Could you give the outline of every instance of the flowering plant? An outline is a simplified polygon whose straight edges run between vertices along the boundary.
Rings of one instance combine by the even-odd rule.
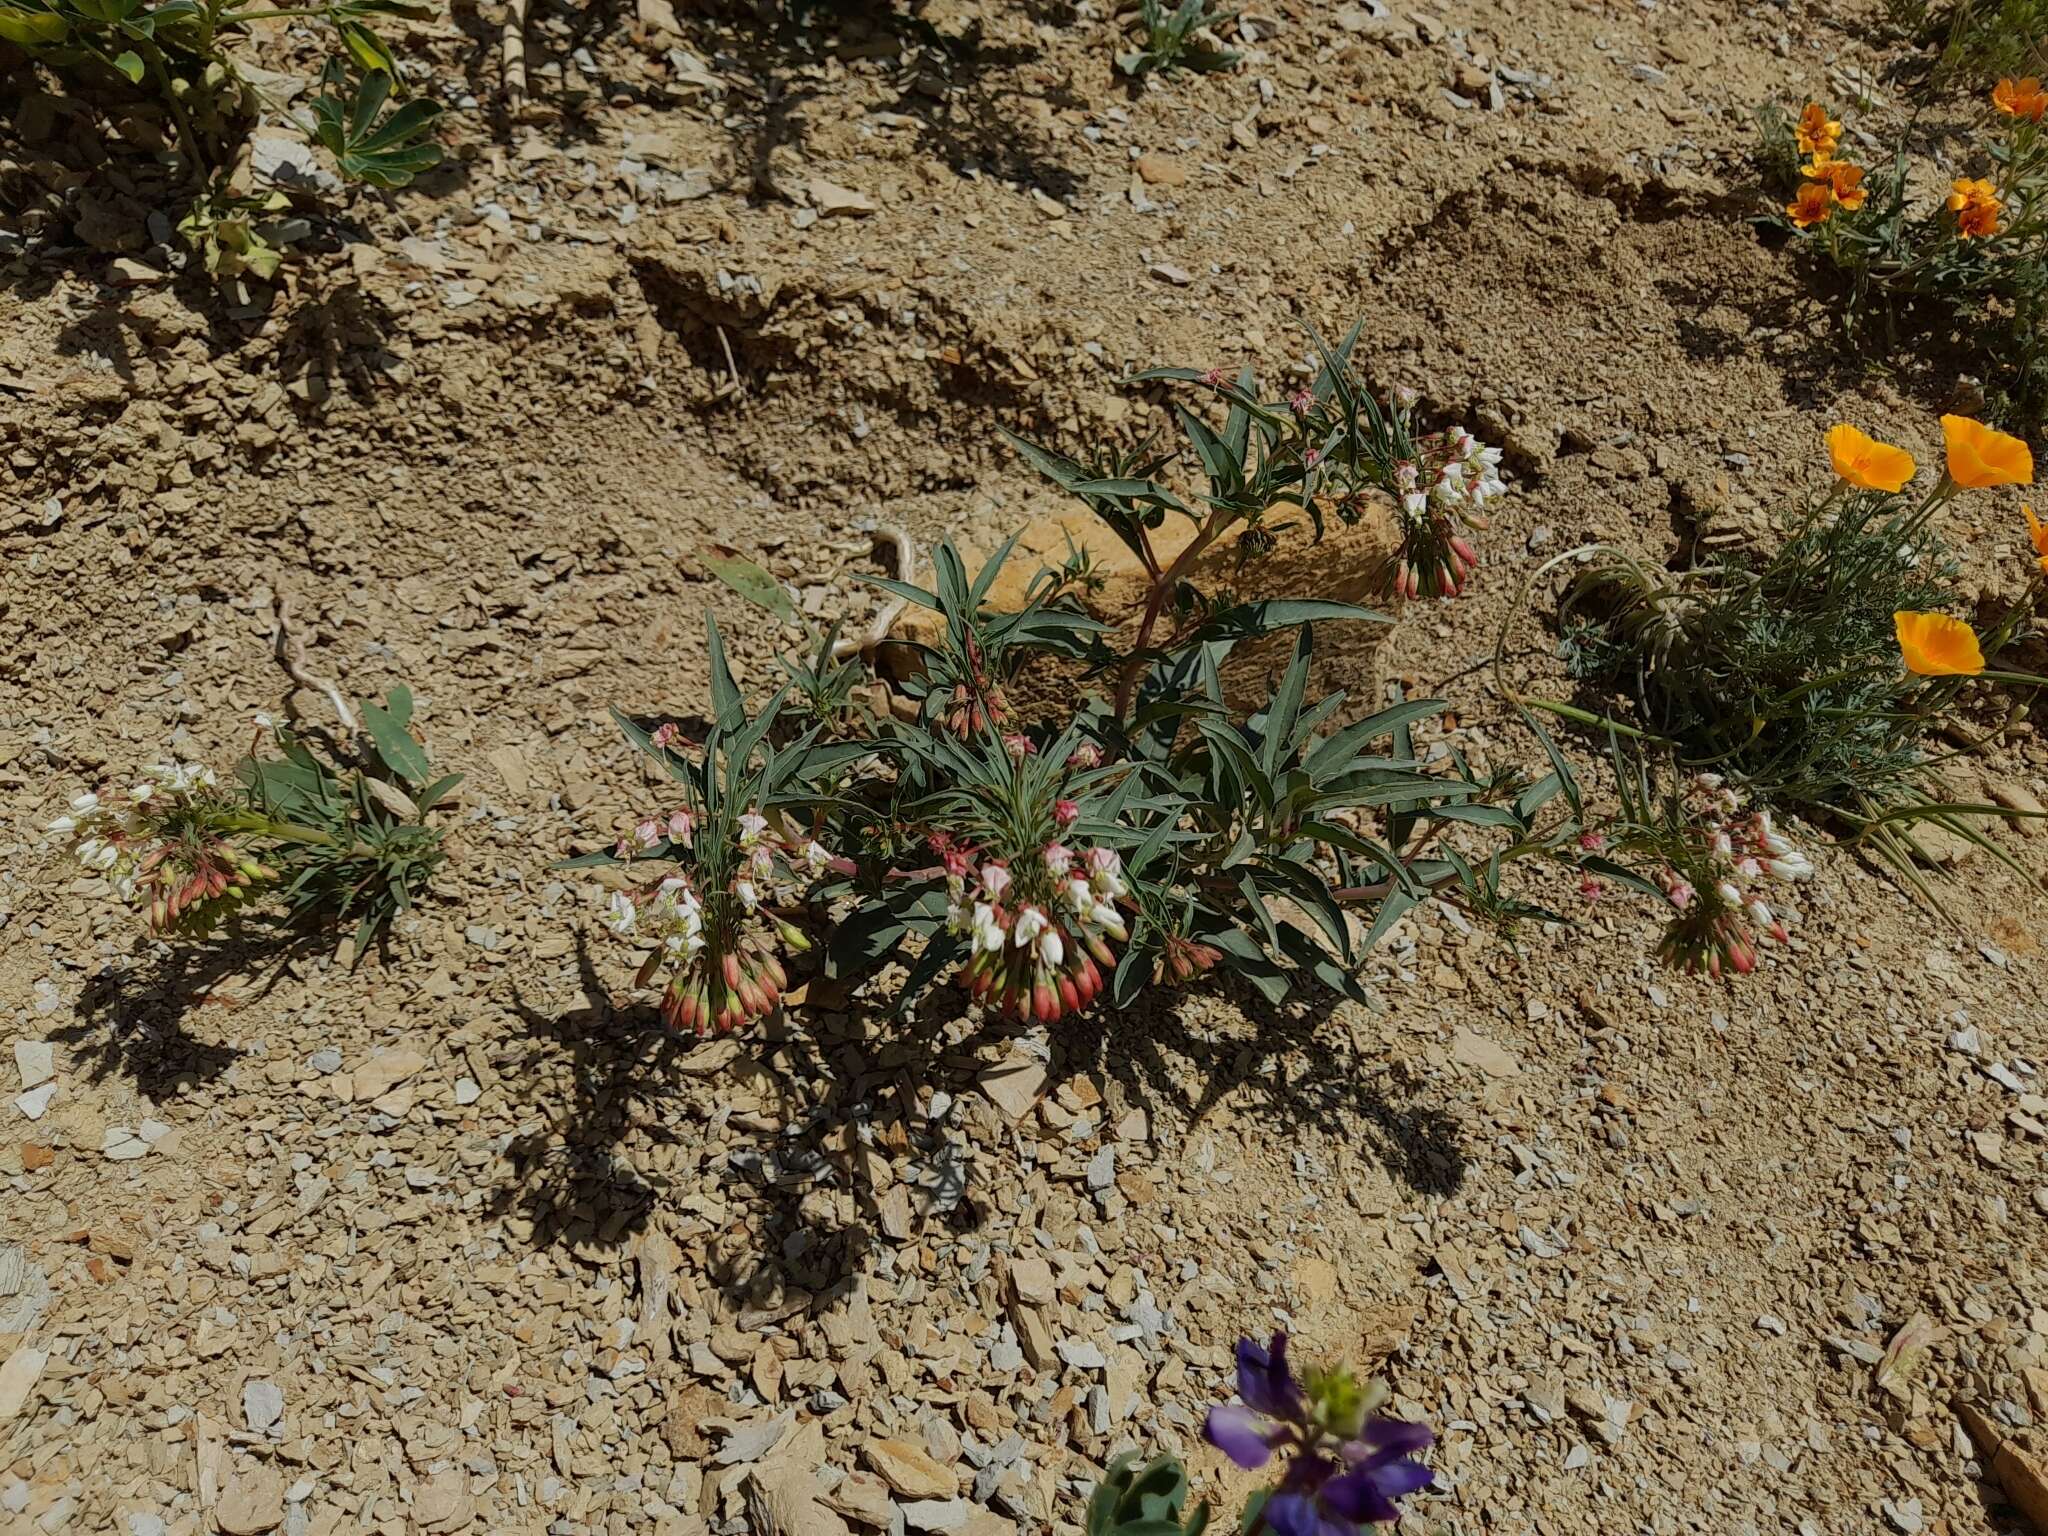
[[[1429,1485],[1431,1472],[1415,1458],[1433,1442],[1429,1428],[1380,1414],[1390,1392],[1381,1381],[1360,1382],[1348,1369],[1309,1370],[1297,1381],[1287,1358],[1288,1337],[1277,1332],[1266,1346],[1242,1337],[1236,1347],[1238,1402],[1210,1409],[1203,1436],[1246,1471],[1263,1469],[1277,1456],[1285,1459],[1277,1484],[1253,1493],[1236,1521],[1239,1536],[1359,1536],[1364,1526],[1398,1521],[1401,1501]],[[1185,1470],[1170,1454],[1142,1464],[1129,1452],[1110,1466],[1091,1497],[1085,1521],[1086,1536],[1198,1536],[1207,1529],[1211,1512],[1206,1501],[1184,1513],[1189,1490]]]
[[[381,706],[365,705],[354,760],[337,767],[313,752],[308,742],[281,728],[260,727],[255,749],[238,765],[235,785],[223,784],[205,764],[164,762],[148,769],[130,786],[110,785],[78,795],[48,829],[85,869],[105,876],[118,897],[141,908],[152,931],[162,936],[205,937],[250,912],[260,896],[275,896],[292,920],[323,912],[357,921],[353,949],[359,959],[376,933],[413,902],[426,879],[445,857],[441,833],[425,819],[461,781],[459,775],[437,776],[410,729],[412,696],[399,686]],[[278,755],[262,754],[266,738]]]
[[[1644,761],[1637,759],[1632,770],[1619,772],[1622,811],[1601,836],[1602,843],[1648,867],[1648,876],[1618,865],[1611,873],[1658,898],[1670,915],[1657,952],[1665,962],[1690,973],[1747,975],[1755,969],[1763,941],[1789,942],[1790,934],[1783,915],[1766,898],[1774,889],[1811,878],[1814,866],[1767,810],[1751,807],[1744,792],[1716,773],[1671,774],[1660,797]],[[1603,860],[1589,861],[1597,875],[1611,872]]]
[[[1297,1382],[1287,1359],[1287,1334],[1277,1332],[1266,1347],[1241,1338],[1236,1349],[1238,1402],[1210,1409],[1204,1436],[1240,1467],[1258,1471],[1277,1455],[1286,1458],[1278,1483],[1249,1500],[1240,1529],[1246,1533],[1269,1531],[1275,1536],[1356,1536],[1362,1526],[1399,1520],[1399,1501],[1429,1485],[1430,1469],[1412,1458],[1429,1447],[1433,1439],[1428,1427],[1379,1414],[1390,1395],[1383,1381],[1360,1382],[1346,1367],[1310,1371]]]
[[[1944,791],[1929,737],[1953,734],[1973,678],[2039,684],[2029,675],[1989,671],[1986,662],[2019,637],[2024,616],[2015,610],[1982,635],[1945,611],[1961,604],[1956,567],[1931,524],[1935,511],[1966,490],[2028,482],[2033,468],[2024,443],[1966,418],[1945,416],[1946,468],[1921,495],[1909,490],[1918,468],[1910,454],[1843,425],[1827,434],[1833,487],[1789,521],[1787,540],[1773,552],[1735,551],[1674,572],[1604,545],[1566,553],[1537,572],[1589,557],[1562,604],[1566,659],[1576,677],[1615,688],[1633,704],[1640,719],[1629,725],[1559,701],[1527,701],[1561,716],[1661,746],[1690,766],[1712,765],[1756,800],[1842,825],[1904,872],[1927,859],[1912,829],[1931,824],[2005,857],[1971,820],[2000,808],[1957,804]],[[1747,882],[1676,851],[1725,834],[1740,848],[1745,839],[1695,805],[1665,821],[1661,855],[1700,898],[1683,926],[1705,932],[1725,908],[1748,908]],[[1669,951],[1682,964],[1715,947],[1739,971],[1736,945],[1703,946],[1696,937],[1673,941]],[[1717,904],[1724,884],[1737,892]]]
[[[642,986],[662,978],[661,1018],[670,1031],[728,1032],[771,1012],[791,983],[791,966],[812,944],[796,921],[804,894],[828,871],[852,869],[792,817],[817,804],[819,783],[866,749],[858,744],[822,743],[823,722],[815,722],[792,742],[778,745],[773,732],[797,683],[786,683],[758,715],[749,715],[729,668],[719,630],[707,625],[715,720],[702,743],[688,743],[672,721],[647,728],[615,709],[612,714],[631,743],[680,786],[674,804],[637,822],[614,846],[565,861],[563,869],[659,864],[664,872],[628,890],[610,893],[604,921],[620,938],[650,946],[635,980]]]
[[[937,591],[898,586],[946,618],[926,676],[970,681],[925,689],[917,722],[879,721],[866,744],[889,770],[839,798],[833,813],[857,871],[817,896],[854,902],[825,949],[828,972],[849,977],[903,954],[909,968],[898,1006],[951,970],[973,995],[1012,1015],[1050,1022],[1106,994],[1124,1007],[1147,985],[1193,981],[1227,959],[1232,972],[1277,1002],[1306,979],[1360,997],[1353,975],[1365,951],[1416,903],[1435,893],[1503,919],[1542,911],[1501,892],[1505,866],[1528,857],[1576,858],[1579,795],[1562,757],[1534,784],[1504,773],[1480,779],[1453,753],[1449,772],[1424,769],[1410,732],[1445,707],[1434,701],[1405,703],[1330,730],[1346,696],[1308,697],[1314,615],[1361,615],[1338,604],[1266,602],[1226,611],[1152,654],[1131,685],[1136,708],[1127,722],[1099,695],[1083,696],[1067,721],[1030,721],[998,711],[992,698],[1009,676],[984,670],[993,632],[1009,668],[1099,630],[1086,616],[1031,604],[1019,615],[985,613],[994,563],[971,583],[955,550],[939,547]],[[1266,706],[1240,718],[1226,704],[1218,667],[1237,638],[1291,621],[1296,647]],[[1460,845],[1465,836],[1498,839],[1485,853]],[[961,732],[957,689],[966,687],[969,722]]]
[[[1989,93],[1991,134],[1981,153],[1983,174],[1953,176],[1940,202],[1916,211],[1909,206],[1907,156],[1901,148],[1884,168],[1869,173],[1842,152],[1843,125],[1817,103],[1808,103],[1796,120],[1767,115],[1765,158],[1792,194],[1776,221],[1794,233],[1804,249],[1849,283],[1841,318],[1852,337],[1863,339],[1875,312],[1894,335],[1903,322],[1954,324],[1988,342],[2003,371],[2002,390],[2015,408],[2034,416],[2048,399],[2048,341],[2041,335],[2048,312],[2048,96],[2037,77],[2001,78]]]
[[[1317,340],[1320,362],[1309,383],[1278,400],[1261,398],[1249,368],[1231,376],[1221,369],[1154,368],[1133,379],[1199,385],[1226,408],[1220,427],[1176,401],[1172,412],[1198,464],[1202,484],[1185,499],[1161,478],[1179,456],[1129,457],[1086,465],[1049,447],[1004,433],[1034,467],[1086,504],[1141,561],[1151,587],[1115,691],[1117,713],[1125,714],[1137,676],[1169,644],[1214,625],[1222,610],[1218,594],[1196,591],[1191,578],[1203,554],[1232,538],[1243,570],[1274,549],[1282,535],[1304,525],[1320,540],[1331,517],[1355,524],[1375,494],[1396,500],[1400,549],[1381,574],[1387,596],[1455,597],[1477,567],[1478,555],[1465,534],[1485,528],[1484,507],[1505,491],[1499,450],[1454,427],[1426,433],[1416,425],[1417,391],[1402,389],[1383,406],[1358,381],[1351,363],[1361,328],[1356,326],[1334,349]],[[1192,530],[1184,540],[1173,539],[1169,516],[1185,519]]]

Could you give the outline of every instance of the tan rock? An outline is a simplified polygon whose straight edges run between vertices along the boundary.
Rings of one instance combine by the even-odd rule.
[[[1010,1290],[1013,1300],[1025,1306],[1040,1307],[1051,1305],[1056,1298],[1056,1288],[1051,1265],[1043,1259],[1026,1257],[1012,1260],[1010,1266]]]
[[[1337,1292],[1338,1278],[1336,1268],[1323,1258],[1310,1255],[1302,1257],[1295,1265],[1295,1282],[1305,1301],[1312,1305],[1333,1300]]]
[[[890,1439],[874,1439],[864,1444],[863,1453],[869,1465],[899,1496],[910,1499],[951,1499],[958,1495],[958,1481],[954,1473],[934,1460],[922,1449],[906,1441]]]
[[[745,1490],[748,1513],[754,1530],[761,1536],[849,1536],[849,1526],[821,1497],[821,1491],[813,1472],[802,1466],[780,1460],[751,1470]]]
[[[1399,540],[1392,500],[1376,495],[1364,502],[1355,524],[1326,513],[1324,537],[1317,542],[1301,509],[1282,505],[1268,520],[1271,526],[1288,523],[1274,550],[1245,572],[1239,570],[1236,540],[1223,539],[1196,558],[1186,577],[1206,593],[1242,592],[1249,596],[1302,596],[1354,604],[1392,615],[1394,600],[1386,595]],[[1076,554],[1086,555],[1095,584],[1081,599],[1090,614],[1117,628],[1111,646],[1134,639],[1142,617],[1148,580],[1142,564],[1105,524],[1084,509],[1047,501],[1055,507],[1026,523],[986,599],[997,612],[1024,608],[1029,587],[1042,570],[1059,570]],[[1345,685],[1361,703],[1379,698],[1377,654],[1387,626],[1363,621],[1318,625],[1312,688],[1324,691]],[[1269,678],[1285,665],[1292,638],[1284,633],[1234,647],[1223,667],[1226,692],[1234,705],[1253,708],[1267,697]],[[1017,680],[1010,695],[1024,717],[1070,710],[1079,672],[1044,658]],[[942,619],[930,610],[910,606],[895,624],[895,637],[930,645],[941,635]],[[1154,535],[1155,555],[1170,564],[1192,538],[1192,524],[1172,516]],[[916,669],[919,655],[906,646],[883,646],[877,657],[882,668],[901,678]],[[992,553],[969,546],[960,551],[969,573],[977,573]]]
[[[374,1054],[357,1066],[352,1073],[354,1097],[358,1100],[376,1100],[391,1092],[397,1085],[427,1066],[427,1058],[408,1048]]]
[[[1048,1077],[1047,1065],[1034,1055],[1017,1047],[1003,1061],[983,1070],[977,1079],[977,1085],[985,1096],[1013,1122],[1018,1122],[1028,1115],[1046,1089]]]
[[[830,1508],[861,1524],[887,1530],[891,1523],[893,1506],[888,1488],[881,1478],[870,1472],[854,1471],[847,1474],[823,1500]]]
[[[1134,165],[1137,175],[1148,185],[1177,187],[1187,184],[1188,174],[1185,163],[1173,156],[1156,151],[1149,151],[1139,156]]]
[[[276,1528],[283,1520],[284,1479],[279,1471],[267,1465],[241,1467],[230,1475],[214,1511],[215,1521],[225,1536],[258,1536]]]
[[[14,1351],[0,1368],[0,1422],[5,1422],[19,1413],[29,1399],[41,1376],[48,1359],[47,1352],[23,1344]]]
[[[466,1476],[460,1467],[448,1467],[414,1488],[412,1503],[412,1518],[423,1531],[439,1534],[462,1530],[473,1522],[478,1511],[468,1488]]]

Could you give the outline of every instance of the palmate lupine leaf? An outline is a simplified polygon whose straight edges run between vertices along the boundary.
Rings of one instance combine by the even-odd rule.
[[[401,187],[443,159],[442,147],[428,137],[441,111],[440,104],[417,99],[385,111],[393,89],[393,76],[381,67],[368,70],[345,96],[330,70],[329,90],[312,103],[314,135],[334,158],[344,176],[386,188]]]

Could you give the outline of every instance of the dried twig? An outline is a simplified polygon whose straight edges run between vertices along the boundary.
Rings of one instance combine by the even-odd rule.
[[[525,50],[525,37],[529,0],[510,0],[501,36],[501,64],[504,106],[507,118],[516,121],[523,114],[527,97],[527,76]]]
[[[278,589],[273,599],[274,626],[272,639],[273,655],[289,679],[298,686],[324,694],[333,706],[344,729],[353,735],[360,727],[356,715],[335,683],[305,672],[303,642],[290,628],[289,596]]]
[[[833,647],[833,660],[843,661],[857,654],[871,661],[875,650],[886,641],[896,621],[908,604],[904,598],[896,595],[878,614],[863,635],[840,638]],[[895,580],[906,583],[913,579],[916,557],[914,545],[907,531],[894,525],[877,527],[873,533],[876,543],[890,543],[896,554]]]

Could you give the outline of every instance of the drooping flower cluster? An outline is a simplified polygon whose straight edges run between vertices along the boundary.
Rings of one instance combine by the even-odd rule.
[[[1487,528],[1483,508],[1507,489],[1499,472],[1501,449],[1484,445],[1463,429],[1448,429],[1416,439],[1416,457],[1401,460],[1394,468],[1394,490],[1400,501],[1402,538],[1393,579],[1394,593],[1407,598],[1456,596],[1477,565],[1478,555],[1462,530]]]
[[[277,881],[278,871],[235,845],[236,806],[220,792],[214,771],[199,763],[152,765],[132,787],[110,786],[74,797],[68,812],[49,823],[49,833],[68,842],[70,854],[81,866],[106,877],[120,899],[142,906],[153,931],[205,933],[240,905],[258,883]]]
[[[1278,1485],[1266,1493],[1255,1524],[1248,1516],[1245,1529],[1270,1531],[1276,1536],[1356,1536],[1365,1525],[1395,1522],[1402,1514],[1399,1501],[1429,1485],[1432,1473],[1413,1457],[1428,1448],[1433,1438],[1428,1427],[1378,1414],[1390,1395],[1382,1381],[1361,1382],[1346,1368],[1309,1372],[1297,1383],[1287,1362],[1287,1334],[1277,1332],[1265,1348],[1244,1337],[1236,1347],[1239,1402],[1210,1409],[1204,1436],[1240,1467],[1257,1471],[1277,1453],[1287,1457]]]
[[[782,836],[755,809],[738,816],[732,830],[735,870],[721,888],[699,891],[700,868],[671,875],[634,893],[614,892],[608,900],[605,922],[617,936],[653,945],[639,977],[644,984],[664,970],[669,973],[660,1008],[664,1023],[675,1032],[724,1033],[771,1013],[791,983],[781,955],[807,952],[811,943],[796,926],[775,915],[769,907],[794,901],[801,889],[836,863],[828,849],[815,838]],[[618,846],[621,857],[637,848],[688,862],[697,841],[696,817],[681,808],[665,818],[644,820]]]
[[[1014,860],[988,859],[941,836],[935,840],[947,871],[948,931],[972,939],[973,955],[959,973],[968,992],[1013,1018],[1049,1022],[1085,1008],[1103,991],[1115,957],[1109,941],[1124,942],[1129,933],[1117,903],[1127,895],[1120,856],[1112,848],[1096,847],[1077,852],[1057,840]],[[1072,800],[1057,802],[1054,821],[1068,827],[1079,813]]]
[[[1683,786],[1681,808],[1687,845],[1683,862],[1666,865],[1657,879],[1676,914],[1659,946],[1660,957],[1684,970],[1720,977],[1724,967],[1743,975],[1755,970],[1759,945],[1766,937],[1782,943],[1790,938],[1785,924],[1762,896],[1768,882],[1795,882],[1812,877],[1813,865],[1775,826],[1768,810],[1748,808],[1741,793],[1714,773],[1693,775]]]

